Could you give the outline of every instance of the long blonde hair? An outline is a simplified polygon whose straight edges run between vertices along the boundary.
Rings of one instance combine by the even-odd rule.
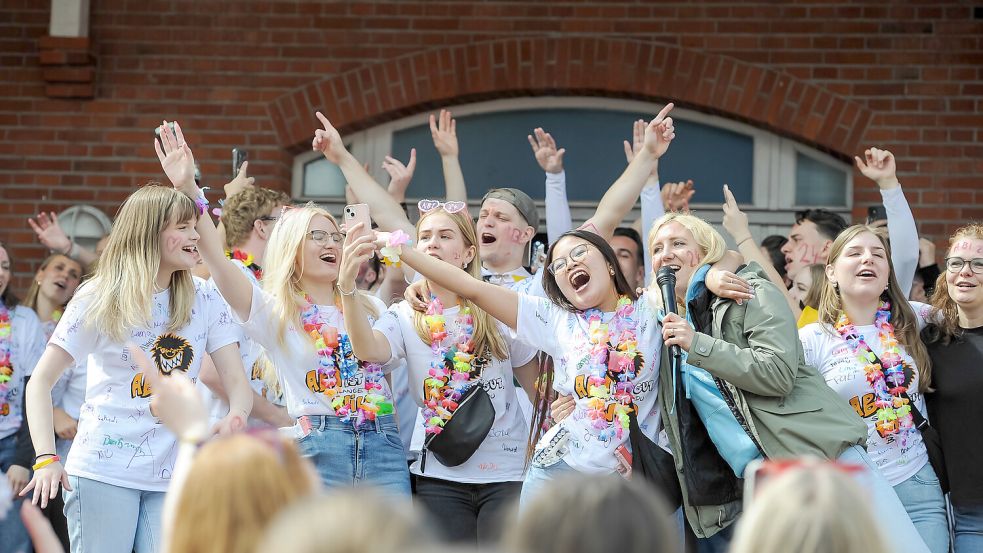
[[[793,551],[799,553],[867,553],[886,549],[888,545],[880,531],[873,513],[870,498],[862,493],[857,483],[840,469],[817,462],[814,466],[793,469],[776,477],[774,481],[766,483],[736,527],[735,535],[729,551],[733,553],[783,553]]]
[[[24,300],[20,304],[24,306],[28,307],[37,312],[37,306],[40,289],[40,285],[38,279],[33,279]],[[56,259],[60,257],[80,267],[79,275],[81,277],[84,272],[84,268],[80,263],[61,253],[53,253],[43,260],[37,271],[45,271],[50,264]]]
[[[493,357],[500,360],[508,358],[509,352],[506,343],[499,332],[494,319],[486,312],[469,300],[461,298],[462,307],[469,308],[474,322],[473,333],[474,352],[479,355],[487,347]],[[481,262],[479,252],[477,234],[473,223],[466,209],[455,213],[449,213],[440,208],[422,214],[416,226],[418,240],[421,225],[429,217],[437,213],[442,213],[453,221],[461,234],[466,247],[474,247],[475,255],[464,269],[474,278],[481,279]],[[433,342],[424,314],[414,310],[414,326],[419,338],[429,345]],[[427,292],[429,295],[429,283],[427,283]]]
[[[849,227],[839,234],[830,247],[827,266],[832,266],[838,259],[849,242],[866,231],[877,237],[884,249],[889,271],[888,287],[885,293],[890,304],[891,320],[898,343],[905,348],[916,364],[919,377],[919,391],[930,391],[931,381],[931,362],[924,344],[920,338],[917,318],[897,280],[891,258],[890,246],[883,232],[876,228],[866,225],[860,224]],[[843,305],[838,288],[827,278],[821,293],[818,311],[819,320],[826,325],[827,330],[835,325],[843,312]]]
[[[710,224],[696,216],[679,212],[671,212],[664,215],[655,221],[646,239],[646,247],[650,254],[654,248],[654,242],[659,230],[664,226],[673,222],[678,223],[688,230],[693,236],[702,253],[702,257],[697,264],[697,268],[707,264],[712,264],[721,260],[726,252],[726,243],[723,237]],[[647,294],[647,296],[659,309],[663,308],[661,294]],[[658,287],[655,281],[656,271],[654,267],[649,278],[648,287]],[[686,306],[681,304],[681,310],[685,310]]]
[[[311,202],[302,207],[286,209],[276,223],[268,241],[264,262],[263,289],[272,296],[274,303],[274,312],[277,316],[278,341],[282,347],[286,345],[287,328],[291,325],[299,326],[302,308],[306,305],[305,293],[300,286],[300,278],[304,271],[304,260],[303,249],[308,236],[308,229],[314,217],[321,216],[327,219],[338,229],[338,224],[333,216],[326,210]],[[376,307],[364,293],[358,291],[358,298],[364,308],[375,317],[379,314]],[[335,299],[340,300],[335,282],[332,286]],[[339,245],[339,266],[341,261],[341,245]]]
[[[946,278],[947,268],[943,266],[942,271],[937,280],[934,291],[929,301],[933,308],[933,313],[931,318],[934,322],[926,330],[926,338],[933,343],[940,340],[944,344],[948,344],[952,339],[962,335],[962,330],[959,325],[959,315],[958,306],[950,295]],[[957,240],[965,238],[983,240],[983,224],[973,223],[957,229],[950,238],[947,253],[951,251]]]
[[[84,294],[93,296],[86,324],[115,341],[124,341],[131,329],[148,327],[151,323],[155,280],[160,267],[161,254],[160,235],[171,222],[197,222],[197,207],[191,199],[169,187],[152,182],[132,193],[123,204],[116,217],[105,249],[92,279],[76,293],[76,298]],[[169,285],[169,314],[168,331],[176,331],[189,323],[195,298],[195,286],[190,269],[172,272]]]
[[[168,551],[175,553],[250,553],[271,522],[282,510],[315,490],[317,485],[312,468],[300,455],[294,442],[283,438],[270,429],[259,434],[239,434],[217,439],[206,444],[199,450],[178,493],[177,503],[173,520],[169,524]]]

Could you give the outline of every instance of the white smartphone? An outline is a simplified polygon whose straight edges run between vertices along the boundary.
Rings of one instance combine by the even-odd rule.
[[[363,223],[363,228],[350,238],[353,240],[371,232],[371,219],[368,205],[363,203],[357,204],[346,205],[344,209],[343,216],[346,231],[350,233],[352,228],[359,223]]]

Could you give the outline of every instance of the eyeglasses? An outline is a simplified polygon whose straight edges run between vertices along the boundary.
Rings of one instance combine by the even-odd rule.
[[[974,274],[983,274],[983,258],[965,259],[957,257],[949,257],[945,259],[946,269],[952,273],[959,273],[964,267],[969,262],[971,270]]]
[[[466,203],[461,201],[451,201],[444,203],[437,200],[427,199],[423,199],[418,202],[418,208],[421,213],[427,213],[436,209],[443,208],[446,213],[457,213],[467,208]]]
[[[589,245],[585,243],[577,246],[571,249],[568,256],[562,257],[556,259],[547,267],[551,274],[557,275],[567,269],[568,259],[572,262],[579,262],[585,258],[589,250]]]
[[[277,216],[271,216],[267,215],[269,216],[262,216],[257,219],[257,220],[266,222],[269,221],[275,222],[280,218]]]
[[[328,246],[329,241],[335,244],[342,244],[344,240],[344,236],[339,232],[331,232],[319,229],[309,231],[307,234],[314,243],[319,246]]]

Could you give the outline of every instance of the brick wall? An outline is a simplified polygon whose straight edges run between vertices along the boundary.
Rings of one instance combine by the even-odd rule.
[[[892,149],[900,159],[900,175],[923,234],[941,241],[959,222],[983,216],[983,4],[926,0],[902,2],[798,2],[376,1],[369,2],[100,0],[92,3],[88,44],[46,39],[50,3],[40,0],[0,0],[0,235],[14,259],[15,289],[22,291],[44,250],[35,244],[24,218],[41,210],[60,210],[76,202],[93,203],[111,214],[136,184],[161,177],[152,146],[152,128],[164,118],[181,120],[210,185],[217,186],[226,174],[231,147],[248,147],[251,171],[263,185],[288,189],[293,156],[309,143],[314,107],[327,110],[346,132],[441,105],[513,95],[590,94],[653,100],[673,100],[687,107],[738,119],[799,140],[846,159],[871,143]],[[860,216],[879,195],[857,174],[855,215]]]

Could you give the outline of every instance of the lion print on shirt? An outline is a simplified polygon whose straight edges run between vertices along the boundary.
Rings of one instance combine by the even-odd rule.
[[[157,338],[151,347],[151,357],[158,371],[164,375],[169,375],[176,371],[187,373],[194,358],[194,352],[190,343],[183,337],[170,333],[164,333]],[[149,397],[152,393],[149,385],[145,381],[143,373],[137,373],[131,383],[131,397]]]

